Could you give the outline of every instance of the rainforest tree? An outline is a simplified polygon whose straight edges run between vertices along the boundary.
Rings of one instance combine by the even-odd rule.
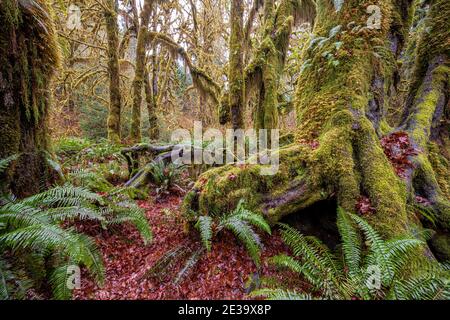
[[[119,34],[117,22],[117,4],[116,0],[108,0],[104,5],[104,14],[106,25],[106,30],[108,41],[108,50],[107,48],[108,60],[109,88],[109,111],[107,123],[108,129],[108,138],[115,143],[120,142],[120,138],[122,99],[120,89],[120,75],[118,51],[119,47]]]
[[[243,4],[242,0],[233,0],[231,6],[231,18],[230,52],[229,73],[230,88],[229,99],[229,104],[231,111],[232,125],[234,129],[243,128],[243,103],[244,101],[243,64]]]
[[[141,139],[141,114],[142,92],[144,84],[146,57],[147,31],[152,8],[152,1],[146,0],[140,15],[139,29],[137,38],[136,53],[136,60],[135,77],[133,81],[133,101],[131,129],[131,138],[133,142],[139,142]]]
[[[290,214],[302,214],[302,210],[323,199],[336,198],[337,205],[353,213],[360,198],[367,197],[375,212],[365,218],[387,239],[414,234],[422,225],[409,207],[424,198],[435,214],[440,236],[438,250],[448,258],[449,199],[448,186],[448,127],[449,104],[448,100],[449,70],[449,23],[450,3],[444,0],[426,1],[429,8],[423,29],[411,41],[417,44],[411,72],[402,71],[398,62],[408,43],[407,38],[414,16],[416,1],[393,1],[389,0],[365,1],[347,0],[343,1],[317,0],[313,16],[313,37],[302,57],[302,65],[296,84],[295,103],[298,119],[293,142],[279,149],[280,164],[278,172],[271,176],[259,176],[259,165],[228,165],[210,170],[203,174],[184,200],[186,208],[205,214],[229,211],[244,197],[251,208],[261,213],[273,223]],[[286,41],[294,17],[311,4],[307,1],[287,0],[280,3],[275,11],[271,6],[273,1],[266,1],[265,21],[269,21],[269,17],[285,15],[268,34],[266,54],[256,66],[263,71],[260,86],[268,100],[262,106],[266,111],[260,113],[270,129],[276,124],[274,110],[276,103],[276,78],[280,76],[280,66],[286,46],[273,44],[275,40]],[[388,154],[384,152],[380,141],[382,137],[394,137],[401,134],[416,150],[408,156],[410,163],[402,174],[397,174]],[[402,101],[387,98],[398,92],[399,77],[404,75],[409,83],[408,97]],[[388,122],[386,115],[389,108],[404,109],[404,117],[397,123]],[[428,251],[425,247],[419,255],[424,261]]]
[[[25,196],[38,192],[41,186],[50,183],[54,175],[49,163],[49,144],[47,124],[51,93],[49,89],[54,71],[59,62],[60,57],[52,17],[52,12],[47,1],[37,2],[6,0],[0,4],[0,57],[1,61],[0,72],[0,158],[17,157],[14,163],[3,174],[0,178],[7,183],[1,184],[18,196]]]

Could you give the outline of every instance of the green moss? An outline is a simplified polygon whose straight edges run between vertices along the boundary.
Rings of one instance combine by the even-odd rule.
[[[448,234],[438,233],[432,238],[431,243],[434,252],[441,261],[449,261],[450,259],[450,237]]]
[[[432,71],[432,81],[430,85],[426,83],[422,84],[421,89],[419,89],[417,98],[421,101],[415,106],[414,110],[410,116],[409,125],[412,129],[412,137],[416,143],[420,146],[422,150],[426,150],[426,148],[432,125],[433,117],[439,100],[444,93],[447,80],[450,74],[450,67],[442,65]]]
[[[143,24],[148,21],[148,17],[145,17],[142,22],[142,25],[139,29],[137,40],[136,51],[136,61],[135,76],[133,80],[132,89],[133,98],[132,113],[132,118],[130,130],[130,136],[132,143],[137,143],[141,141],[141,113],[142,93],[142,89],[144,85],[145,64],[146,60],[146,50],[147,26]],[[141,14],[141,18],[147,13],[143,12]],[[150,11],[146,14],[149,15]],[[151,9],[147,7],[147,10]],[[114,23],[117,24],[116,20]]]
[[[294,103],[297,109],[298,123],[293,144],[280,149],[280,171],[274,176],[259,176],[257,166],[234,167],[230,166],[214,169],[204,174],[196,184],[200,212],[220,214],[236,204],[239,197],[245,197],[251,204],[251,208],[266,215],[273,223],[285,215],[295,212],[331,195],[335,195],[339,205],[349,211],[355,211],[355,204],[360,195],[368,196],[376,212],[366,218],[386,239],[412,233],[410,217],[407,213],[406,204],[408,197],[406,185],[396,174],[392,165],[384,153],[373,125],[366,116],[367,109],[371,96],[372,84],[375,77],[387,78],[377,94],[384,97],[391,86],[390,79],[398,67],[388,41],[392,29],[401,25],[400,34],[408,29],[412,13],[392,1],[345,1],[342,10],[337,14],[331,1],[318,1],[318,13],[314,32],[315,36],[310,45],[302,54],[302,60],[308,62],[308,67],[303,69],[297,83]],[[266,100],[275,102],[270,105],[261,104],[257,121],[266,126],[273,118],[265,119],[264,112],[276,104],[275,88],[278,62],[276,56],[269,56],[275,52],[280,53],[279,46],[269,39],[263,39],[262,46],[268,54],[257,56],[245,73],[263,70],[262,80]],[[367,5],[378,5],[381,9],[382,21],[380,30],[366,28],[367,16],[366,9]],[[387,122],[381,121],[378,131],[387,132],[391,130]],[[280,25],[290,26],[289,19],[281,19]],[[314,149],[307,146],[312,142],[318,142],[318,148]],[[393,22],[394,18],[402,20]]]
[[[382,119],[380,123],[379,129],[380,131],[381,136],[383,136],[389,134],[391,131],[392,133],[393,128],[387,123],[386,119]]]
[[[237,165],[231,164],[209,170],[200,176],[194,187],[197,193],[191,194],[185,198],[184,205],[185,211],[189,208],[196,210],[202,214],[221,215],[229,211],[233,210],[240,199],[244,198],[249,209],[266,214],[270,219],[275,220],[270,217],[273,214],[287,214],[286,208],[278,207],[269,212],[264,206],[266,202],[283,196],[292,186],[296,179],[302,179],[309,180],[308,175],[304,173],[305,150],[305,146],[290,146],[280,149],[279,153],[280,161],[280,167],[275,175],[261,175],[261,171],[262,165],[249,164]]]
[[[337,191],[338,204],[342,207],[349,211],[354,211],[355,206],[359,193],[359,179],[356,173],[353,156],[352,135],[351,126],[354,120],[352,114],[348,111],[342,111],[335,114],[328,125],[329,129],[319,139],[320,147],[316,151],[312,153],[310,166],[313,174],[313,180],[320,184],[331,186]]]
[[[262,41],[256,51],[252,60],[246,68],[244,72],[245,85],[250,89],[258,88],[258,103],[253,117],[255,129],[269,129],[278,127],[278,94],[281,76],[282,75],[289,43],[289,37],[291,33],[294,19],[293,16],[298,8],[299,2],[290,0],[282,0],[277,7],[273,1],[265,2],[264,19],[264,32]]]
[[[120,143],[120,136],[121,118],[120,116],[122,105],[120,89],[119,63],[118,54],[118,49],[119,45],[116,6],[114,0],[109,0],[107,4],[109,9],[104,12],[106,23],[106,29],[108,41],[108,48],[107,52],[108,56],[108,65],[110,100],[109,110],[107,122],[108,139],[114,143]]]
[[[377,212],[369,220],[383,235],[390,237],[406,234],[407,230],[408,218],[406,208],[406,198],[407,200],[406,186],[395,173],[392,166],[384,154],[377,137],[371,124],[367,119],[361,119],[358,137],[355,142],[358,150],[358,161],[363,178],[362,187],[365,192],[369,197]]]
[[[0,159],[15,154],[21,155],[14,165],[10,167],[5,178],[9,187],[18,197],[38,191],[43,182],[49,181],[49,167],[46,161],[46,157],[48,145],[47,118],[50,96],[49,89],[54,70],[58,66],[60,56],[53,19],[53,13],[47,1],[40,1],[39,4],[29,3],[25,9],[17,1],[5,0],[0,7],[0,20],[5,23],[0,25],[0,145]]]
[[[450,28],[443,28],[441,27],[450,25],[450,2],[446,0],[437,0],[432,2],[425,23],[424,30],[427,32],[422,32],[417,47],[416,53],[415,70],[409,91],[409,95],[413,98],[420,87],[431,60],[440,55],[450,55],[450,48],[448,44],[450,37]]]
[[[231,7],[231,31],[229,43],[230,53],[228,74],[230,86],[229,90],[228,101],[231,114],[232,128],[239,129],[243,128],[244,94],[243,54],[243,19],[244,9],[242,0],[233,0]],[[224,110],[221,110],[222,123],[225,117]]]
[[[428,152],[428,157],[433,170],[436,174],[437,181],[442,192],[444,196],[448,199],[450,199],[450,165],[449,160],[442,156],[439,147],[436,143],[429,143],[428,146],[429,154]]]
[[[18,2],[16,1],[3,1],[2,5],[3,7],[4,17],[4,21],[5,21],[7,25],[14,26],[18,26],[22,21],[22,17],[20,9],[19,11]]]

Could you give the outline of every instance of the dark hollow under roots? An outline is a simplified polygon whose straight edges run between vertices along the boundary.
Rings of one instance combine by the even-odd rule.
[[[280,220],[281,223],[285,223],[297,229],[303,234],[307,236],[313,236],[319,239],[331,249],[334,250],[340,242],[340,238],[336,223],[336,215],[337,201],[334,199],[321,200],[306,208],[285,217]]]

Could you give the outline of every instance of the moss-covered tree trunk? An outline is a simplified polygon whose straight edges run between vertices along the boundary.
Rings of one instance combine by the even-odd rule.
[[[119,51],[119,34],[117,22],[117,5],[116,0],[108,0],[107,3],[108,6],[104,13],[106,25],[106,30],[108,42],[108,46],[107,50],[108,56],[109,90],[110,98],[109,111],[107,121],[107,125],[108,139],[113,142],[117,143],[120,142],[121,114],[122,101],[120,89],[120,74],[118,53]]]
[[[143,8],[140,15],[140,22],[137,40],[136,51],[136,62],[135,75],[132,86],[133,101],[132,112],[132,117],[130,133],[131,142],[136,143],[141,141],[141,114],[142,92],[144,81],[146,58],[146,47],[148,30],[147,30],[153,3],[153,0],[145,0]]]
[[[4,174],[0,176],[1,184],[7,190],[0,190],[0,193],[11,190],[16,196],[22,197],[38,192],[41,186],[45,188],[52,178],[52,171],[47,163],[49,142],[47,131],[47,118],[50,102],[50,85],[55,66],[57,66],[59,57],[52,16],[48,2],[43,0],[32,2],[20,2],[13,0],[3,0],[0,4],[0,153],[0,160],[15,155],[19,156]]]
[[[424,23],[423,32],[418,40],[416,51],[415,64],[407,99],[405,103],[404,116],[400,130],[406,130],[420,153],[411,158],[415,168],[408,173],[408,190],[416,195],[429,201],[436,215],[436,233],[431,240],[434,250],[441,259],[446,260],[450,258],[450,195],[450,62],[450,29],[446,26],[450,26],[450,1],[436,0],[430,3],[429,13]]]
[[[231,112],[231,121],[233,129],[243,129],[243,108],[244,104],[243,57],[243,11],[243,0],[233,0],[231,4],[231,11],[230,22],[231,20],[230,48],[229,71],[228,73],[230,86],[229,91],[229,104]]]
[[[256,109],[253,116],[253,120],[255,129],[270,129],[277,128],[278,124],[278,94],[281,76],[284,68],[289,44],[289,40],[294,24],[309,20],[313,11],[313,3],[309,0],[302,1],[294,0],[281,0],[277,6],[274,0],[264,0],[263,30],[263,38],[260,44],[256,49],[253,58],[245,69],[244,78],[246,96],[250,96],[250,91],[256,91],[258,99]]]
[[[144,80],[146,99],[147,111],[148,109],[149,126],[148,131],[149,139],[153,141],[159,139],[159,131],[157,117],[156,113],[157,103],[157,89],[156,70],[155,61],[153,61],[152,68],[152,81],[150,81],[148,72],[146,72]]]
[[[448,32],[449,2],[445,0],[432,1],[428,21],[417,54],[414,97],[407,107],[410,120],[391,128],[384,117],[390,101],[387,96],[396,90],[399,60],[414,12],[414,1],[372,0],[345,0],[341,8],[336,8],[331,0],[318,0],[314,28],[314,37],[304,55],[296,90],[295,103],[298,116],[298,126],[294,133],[295,142],[279,149],[280,163],[277,173],[271,176],[260,175],[260,165],[228,165],[208,171],[202,175],[185,200],[185,207],[205,214],[230,211],[241,198],[245,198],[249,207],[262,213],[273,223],[290,214],[301,214],[303,209],[322,199],[334,198],[339,206],[350,212],[357,211],[356,206],[361,197],[367,197],[375,212],[365,217],[382,235],[388,238],[404,235],[415,235],[421,227],[419,220],[409,205],[424,197],[435,212],[441,232],[447,232],[450,220],[448,214],[449,199],[444,190],[448,182],[439,184],[441,173],[431,165],[428,143],[433,137],[433,126],[448,128],[449,42]],[[406,141],[417,147],[417,155],[412,154],[408,156],[412,162],[422,161],[423,165],[407,167],[405,174],[398,175],[393,164],[383,150],[380,138],[403,129],[407,131]],[[433,40],[436,50],[426,50],[430,31],[440,37]],[[375,20],[370,5],[380,9],[380,24]],[[405,104],[391,107],[405,108]],[[448,143],[448,130],[445,138]]]

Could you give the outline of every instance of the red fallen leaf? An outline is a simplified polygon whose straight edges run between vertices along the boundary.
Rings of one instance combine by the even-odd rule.
[[[310,147],[314,150],[318,148],[319,146],[319,142],[316,140],[313,141],[309,143]]]
[[[369,198],[364,196],[361,196],[358,200],[355,206],[356,211],[360,214],[363,215],[374,214],[375,212],[375,208],[373,207],[372,206]]]
[[[168,276],[162,280],[147,278],[142,276],[161,256],[169,250],[181,244],[188,248],[192,248],[198,244],[196,239],[184,235],[181,214],[178,208],[181,203],[181,197],[170,196],[161,203],[155,203],[147,201],[138,201],[139,206],[145,209],[147,217],[151,224],[154,236],[154,240],[150,246],[144,246],[138,232],[131,225],[121,225],[113,232],[105,231],[93,225],[93,229],[89,232],[96,240],[105,260],[106,280],[103,288],[99,288],[91,278],[86,270],[82,270],[81,289],[74,292],[75,299],[103,299],[107,300],[116,299],[248,299],[245,289],[245,283],[247,276],[256,272],[256,268],[244,248],[231,233],[224,233],[214,242],[210,254],[202,257],[190,275],[179,285],[173,285],[173,278],[182,267],[181,262],[173,266],[168,272]],[[299,278],[286,271],[281,273],[267,263],[267,258],[282,253],[290,252],[284,244],[278,231],[274,229],[273,236],[261,235],[264,246],[262,251],[260,275],[274,277],[292,286],[307,288],[307,284],[294,282]],[[164,207],[172,210],[170,216],[163,212]],[[81,222],[80,226],[92,226],[86,222]]]
[[[416,195],[415,198],[416,202],[423,205],[427,206],[431,205],[431,202],[427,199],[423,197]]]
[[[387,136],[384,136],[381,140],[381,144],[383,148],[385,154],[388,158],[393,166],[397,175],[401,177],[405,177],[407,172],[413,167],[413,163],[409,159],[410,156],[418,154],[418,150],[414,148],[411,142],[407,133],[399,131],[401,132],[395,132]]]
[[[308,140],[302,139],[298,142],[301,144],[305,144],[309,146],[310,148],[314,150],[318,148],[319,146],[319,142],[316,140],[310,140],[312,141]]]

